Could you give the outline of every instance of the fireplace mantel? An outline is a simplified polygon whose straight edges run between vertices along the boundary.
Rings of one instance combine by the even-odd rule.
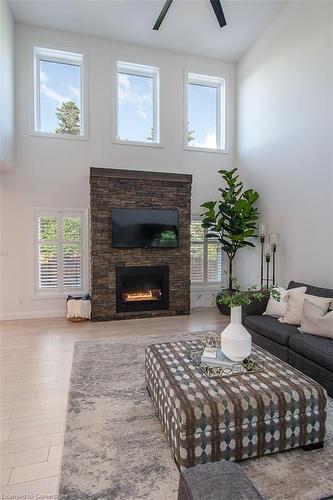
[[[91,241],[91,274],[92,318],[95,321],[190,314],[190,235],[191,193],[192,175],[182,174],[93,167],[90,170]],[[180,244],[178,248],[112,248],[111,213],[113,208],[159,208],[172,209],[177,208],[179,213],[179,228]],[[134,266],[169,266],[169,287],[168,308],[148,311],[131,311],[123,312],[117,311],[116,282],[117,268]]]
[[[158,172],[135,170],[119,169],[96,167],[90,167],[90,177],[96,177],[101,178],[101,177],[121,179],[127,179],[155,181],[170,182],[192,183],[192,174],[183,174],[163,172]]]

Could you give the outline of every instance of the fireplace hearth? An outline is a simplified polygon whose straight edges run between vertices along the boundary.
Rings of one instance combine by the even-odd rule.
[[[139,311],[164,310],[169,308],[169,266],[148,266],[130,267],[120,267],[116,268],[116,313]]]

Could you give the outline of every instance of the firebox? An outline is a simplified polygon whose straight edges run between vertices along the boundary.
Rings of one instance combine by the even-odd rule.
[[[142,266],[140,267],[120,267],[116,268],[116,312],[144,311],[169,309],[169,266]]]

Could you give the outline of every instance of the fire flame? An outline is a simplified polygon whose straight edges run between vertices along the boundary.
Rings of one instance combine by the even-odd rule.
[[[128,292],[123,294],[123,299],[125,302],[140,301],[158,300],[161,296],[161,290],[144,290],[146,291],[136,292]]]

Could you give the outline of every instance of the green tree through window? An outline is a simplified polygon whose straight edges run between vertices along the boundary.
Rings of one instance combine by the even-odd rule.
[[[57,108],[56,116],[57,116],[59,123],[59,127],[54,130],[58,134],[80,135],[80,110],[76,104],[72,101],[64,101],[61,106]]]

